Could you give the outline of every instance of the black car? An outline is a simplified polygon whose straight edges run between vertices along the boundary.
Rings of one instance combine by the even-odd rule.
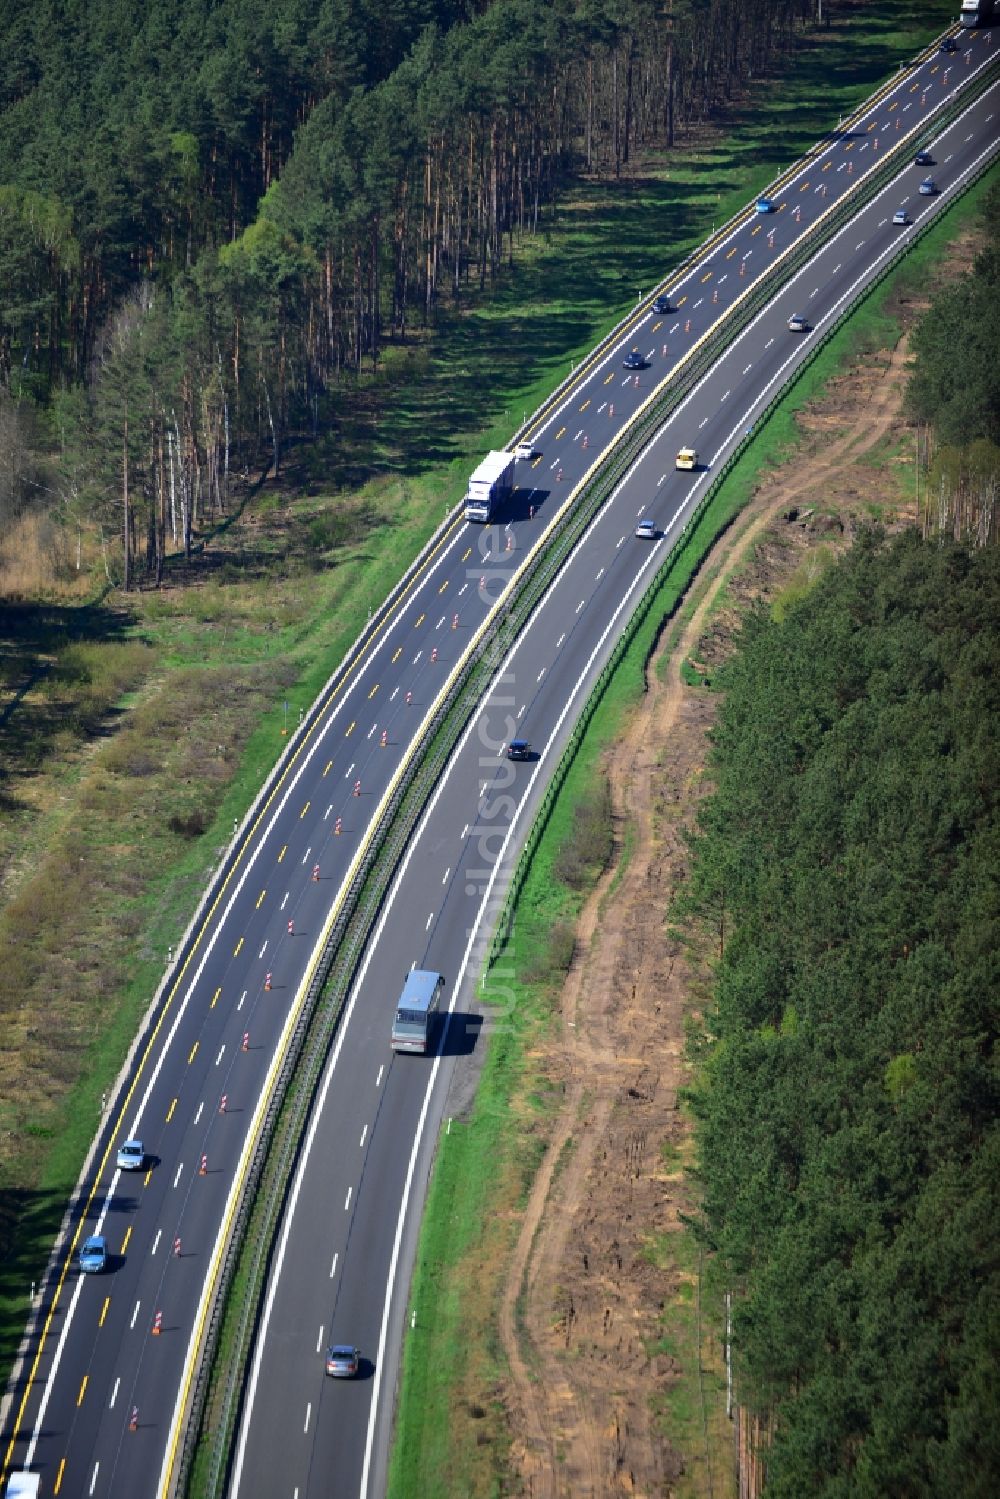
[[[653,307],[653,312],[660,314],[667,314],[674,311],[669,298],[667,295],[660,295],[654,300]]]
[[[940,51],[951,54],[959,50],[957,40],[952,36],[946,36],[940,43]]]
[[[641,355],[638,350],[633,348],[626,356],[623,362],[623,367],[627,370],[635,371],[646,368],[646,362]]]
[[[507,758],[512,761],[526,761],[530,759],[531,755],[531,747],[528,741],[521,739],[514,739],[508,744],[507,751]]]
[[[934,165],[934,159],[932,153],[927,150],[919,150],[914,159],[914,164],[920,166],[930,166]]]

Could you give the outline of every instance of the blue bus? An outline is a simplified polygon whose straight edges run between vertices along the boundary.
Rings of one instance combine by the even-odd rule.
[[[407,975],[395,1014],[391,1035],[392,1051],[424,1054],[431,1049],[435,1023],[445,982],[442,975],[434,971],[413,968]]]

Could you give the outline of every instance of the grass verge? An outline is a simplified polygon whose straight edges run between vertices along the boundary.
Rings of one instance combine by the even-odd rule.
[[[717,493],[661,585],[645,622],[610,683],[567,775],[517,902],[512,943],[485,979],[482,994],[487,1010],[501,1017],[488,1026],[482,1080],[468,1119],[453,1122],[438,1148],[410,1294],[414,1326],[406,1339],[389,1488],[390,1499],[426,1491],[442,1497],[498,1495],[509,1491],[509,1435],[503,1401],[505,1366],[495,1330],[503,1277],[519,1228],[519,1214],[544,1149],[551,1104],[537,1054],[539,1039],[549,1034],[557,990],[554,984],[525,983],[525,974],[545,972],[550,933],[577,915],[584,893],[557,878],[563,850],[573,842],[580,809],[599,795],[601,750],[614,737],[642,689],[644,666],[663,622],[680,619],[680,607],[712,542],[743,508],[761,477],[794,452],[799,439],[794,418],[839,368],[899,337],[893,309],[927,283],[950,240],[974,218],[994,173],[951,210],[894,273],[874,291],[804,373]],[[650,1238],[651,1261],[680,1273],[680,1290],[663,1315],[662,1347],[678,1359],[679,1373],[666,1387],[649,1392],[656,1418],[690,1460],[680,1493],[717,1492],[721,1475],[731,1471],[731,1429],[724,1415],[724,1366],[719,1334],[723,1310],[706,1285],[697,1245],[687,1233]],[[686,1151],[677,1165],[691,1165]]]
[[[433,335],[390,350],[378,373],[360,380],[322,443],[294,456],[285,480],[260,492],[203,544],[190,567],[171,557],[165,590],[110,603],[103,595],[84,606],[50,601],[5,610],[0,625],[5,693],[0,722],[0,944],[19,987],[6,983],[0,1009],[0,1358],[10,1365],[23,1327],[29,1284],[38,1278],[99,1117],[100,1106],[207,874],[282,745],[282,738],[381,597],[459,493],[470,460],[501,440],[632,301],[690,246],[798,152],[928,34],[926,12],[918,33],[902,0],[887,0],[877,21],[857,26],[864,50],[851,67],[843,27],[802,46],[800,72],[779,87],[766,79],[732,116],[732,141],[697,136],[641,181],[588,183],[566,198],[543,237],[521,249],[521,264],[487,298],[472,298]]]

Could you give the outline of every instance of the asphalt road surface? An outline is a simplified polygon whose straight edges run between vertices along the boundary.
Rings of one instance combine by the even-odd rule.
[[[285,1221],[235,1458],[231,1491],[244,1496],[373,1495],[383,1492],[395,1381],[419,1208],[449,1088],[482,1035],[473,993],[498,899],[540,796],[586,694],[656,568],[716,470],[826,326],[913,229],[890,222],[901,205],[913,221],[938,212],[997,139],[997,85],[938,140],[926,115],[996,56],[993,32],[961,32],[958,55],[925,57],[773,191],[774,212],[749,212],[709,244],[670,286],[673,314],[638,308],[617,339],[589,360],[534,425],[535,459],[518,463],[518,490],[493,527],[470,526],[456,515],[412,579],[340,668],[278,781],[240,833],[204,914],[184,949],[88,1171],[4,1416],[5,1467],[42,1473],[44,1493],[123,1496],[166,1493],[218,1244],[242,1181],[248,1149],[318,946],[377,808],[448,674],[551,517],[677,362],[778,255],[863,176],[867,163],[909,136],[911,148],[931,140],[934,167],[918,168],[903,154],[899,174],[740,335],[653,441],[589,529],[499,671],[488,701],[472,722],[411,843],[339,1028]],[[414,964],[443,971],[452,1012],[435,1058],[395,1057],[389,1047],[390,1023],[405,973]],[[357,1342],[364,1358],[357,1382],[327,1380],[322,1355],[329,1341]],[[79,1242],[95,1230],[107,1234],[113,1260],[103,1276],[81,1276],[74,1265]],[[114,1170],[114,1149],[130,1134],[143,1137],[150,1167],[129,1175]],[[536,758],[515,766],[501,752],[514,733],[531,739]],[[673,468],[680,445],[697,447],[701,465],[689,474]],[[633,536],[640,517],[656,521],[656,540]],[[643,357],[638,379],[622,362],[633,348]],[[938,191],[923,198],[917,184],[930,173]],[[787,328],[792,313],[807,319],[804,333]]]

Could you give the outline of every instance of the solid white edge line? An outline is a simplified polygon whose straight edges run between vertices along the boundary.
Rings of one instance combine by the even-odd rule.
[[[348,1000],[316,1105],[291,1191],[257,1338],[239,1437],[230,1493],[234,1499],[239,1492],[248,1434],[264,1348],[280,1275],[298,1199],[326,1100],[357,1000],[380,936],[388,919],[414,850],[420,839],[458,759],[481,716],[482,706],[471,718],[422,817],[392,886],[381,917]],[[637,464],[633,464],[581,538],[567,561],[568,567],[611,501],[630,478]],[[481,702],[486,705],[521,643],[519,639],[507,653]],[[647,554],[642,567],[616,611],[615,620],[624,607],[639,579],[656,554],[655,550]],[[546,594],[525,624],[525,631],[534,624],[549,598]],[[543,763],[541,759],[525,789],[528,793]],[[429,1084],[432,1089],[441,1053],[435,1059]],[[452,1013],[459,984],[455,984],[447,1015]],[[477,932],[488,894],[480,909],[475,928]],[[426,1098],[418,1126],[422,1130],[426,1109]],[[408,1197],[410,1177],[408,1173],[406,1192]],[[563,722],[568,704],[559,721]]]
[[[340,1030],[314,1114],[291,1193],[281,1238],[273,1269],[263,1316],[257,1340],[245,1407],[245,1413],[241,1427],[231,1492],[234,1497],[238,1493],[246,1447],[248,1428],[253,1406],[266,1337],[280,1276],[280,1270],[286,1250],[298,1197],[307,1167],[309,1155],[318,1129],[326,1098],[358,995],[369,965],[371,955],[377,943],[378,936],[383,928],[408,864],[410,855],[408,853],[394,883],[393,888],[375,936],[369,947],[369,956],[365,960],[346,1007],[343,1024]],[[440,1051],[434,1062],[418,1124],[418,1130],[408,1170],[390,1267],[390,1277],[387,1288],[387,1295],[379,1346],[379,1357],[376,1363],[372,1399],[361,1492],[362,1499],[366,1494],[375,1421],[377,1410],[378,1390],[381,1380],[381,1355],[384,1348],[393,1281],[395,1276],[406,1208],[412,1184],[412,1176],[415,1165],[415,1158],[419,1145],[426,1117],[427,1108],[440,1060]],[[440,782],[437,791],[428,806],[411,844],[411,850],[418,843],[426,824],[447,781],[451,768],[451,764]],[[608,628],[611,628],[634,589],[635,585],[657,552],[648,553],[647,563],[640,569]],[[470,720],[470,723],[458,746],[452,759],[452,765],[463,749],[469,735],[478,721],[480,714],[476,713]],[[483,700],[485,704],[501,678],[510,658],[517,649],[516,644],[504,661]],[[452,1013],[457,992],[464,977],[467,958],[463,963],[459,979],[454,988],[451,1002],[449,1006],[448,1017]],[[733,429],[729,440],[760,403],[759,397],[751,404],[742,420]],[[544,751],[525,790],[530,790],[544,761]],[[549,597],[547,594],[525,627],[526,632]],[[489,895],[486,895],[474,930],[477,932]],[[506,839],[494,869],[494,877],[506,850]],[[508,835],[508,839],[516,823],[524,803],[523,798]],[[640,460],[629,469],[621,484],[626,483]],[[581,546],[593,527],[588,527],[577,546]],[[607,503],[611,502],[622,486],[618,485]],[[782,372],[795,356],[791,355],[782,367]],[[561,726],[569,704],[558,722]],[[695,387],[687,399],[691,399],[699,387]],[[820,254],[829,246],[823,246],[816,254]],[[987,152],[984,152],[973,165],[977,164]],[[567,561],[567,570],[572,560],[572,556]],[[594,370],[605,367],[606,361]],[[542,433],[550,423],[539,429]],[[601,644],[606,637],[607,632],[601,638]],[[765,389],[770,389],[773,379]],[[492,889],[492,878],[488,889]],[[605,505],[600,513],[604,514]],[[688,404],[686,399],[682,406]],[[599,515],[592,524],[597,522]]]
[[[264,1343],[265,1329],[265,1322],[262,1322],[261,1328],[261,1332],[258,1337],[258,1351],[255,1355],[255,1363],[253,1363],[253,1367],[252,1384],[250,1384],[249,1390],[252,1391],[252,1388],[255,1387],[256,1381],[256,1375],[258,1375],[259,1369],[259,1351],[262,1347],[262,1343]],[[573,392],[573,396],[568,396],[564,403],[557,409],[549,419],[545,425],[540,429],[540,433],[543,433],[558,416],[565,408],[568,404],[568,400],[572,399],[576,399],[576,397],[579,397],[579,390]],[[372,1433],[372,1424],[375,1417],[376,1402],[375,1401],[376,1393],[378,1393],[378,1385],[381,1380],[381,1367],[376,1366],[375,1385],[375,1390],[373,1390],[372,1418],[370,1418],[369,1429],[369,1439],[370,1437],[370,1433]],[[615,616],[613,616],[613,619],[618,619],[618,616],[624,606],[625,601],[630,596],[634,589],[634,585],[645,570],[645,564],[642,569],[641,567],[640,570],[636,575],[636,580],[634,580],[633,585],[625,596],[625,600],[622,600],[622,604],[619,604],[619,609],[615,611]],[[243,1427],[243,1430],[241,1430],[240,1447],[240,1451],[238,1451],[238,1461],[241,1467],[241,1459],[243,1459],[244,1448],[246,1448],[246,1435],[243,1434],[246,1433],[246,1427]],[[591,373],[588,377],[589,378],[600,370],[607,366],[607,362],[613,357],[613,352],[617,351],[609,351],[609,354],[605,360],[595,366]],[[364,1496],[364,1489],[366,1489],[367,1479],[367,1468],[369,1468],[369,1456],[370,1446],[368,1451],[366,1449],[366,1469],[363,1471],[366,1472],[366,1477],[363,1482],[363,1489],[361,1489],[361,1494],[362,1492]],[[268,1294],[267,1312],[265,1312],[265,1319],[270,1314],[270,1310],[273,1305],[273,1294]],[[289,1200],[288,1223],[291,1223],[291,1217],[294,1216],[294,1201]],[[396,1267],[397,1251],[397,1246],[395,1246],[393,1254],[393,1264],[391,1264],[391,1273],[394,1277],[394,1267]],[[426,1117],[426,1103],[424,1103],[424,1109],[421,1109],[420,1125],[420,1129],[423,1130],[424,1117]],[[535,767],[535,771],[532,775],[531,781],[529,781],[529,785],[534,784],[534,779],[538,772],[541,768],[541,763],[544,762],[540,760],[537,767]],[[411,1175],[408,1171],[408,1180],[406,1180],[405,1199],[408,1198],[409,1188],[411,1185]],[[237,1492],[238,1482],[238,1468],[236,1473],[234,1471],[234,1486],[232,1486],[232,1493]],[[687,405],[687,400],[689,400],[696,394],[697,388],[699,388],[703,381],[699,381],[699,385],[691,392],[686,401],[681,405]],[[748,409],[748,413],[753,412],[755,407],[760,404],[759,396]],[[588,531],[585,532],[585,537],[580,538],[580,543],[576,546],[582,546],[583,542],[588,535],[591,530],[588,525]],[[288,1234],[282,1234],[282,1254],[286,1243],[286,1238],[288,1238]],[[979,162],[985,154],[991,154],[984,150],[973,165]],[[436,1066],[438,1066],[438,1060],[435,1060],[435,1069],[432,1070],[432,1082],[434,1077],[436,1074]],[[690,276],[697,270],[696,264],[694,267],[691,267],[691,272],[686,279],[690,280]],[[871,206],[871,202],[868,202],[868,204],[865,204],[861,211],[867,211]],[[983,101],[981,100],[976,100],[976,102],[969,106],[969,109],[976,108],[974,107]],[[791,362],[793,357],[781,366],[781,370],[786,369],[787,365]],[[317,1121],[320,1113],[321,1115],[321,1106],[318,1106],[318,1109],[316,1109],[316,1119]],[[349,1018],[349,1012],[348,1015],[345,1015],[345,1027],[342,1034],[346,1034],[346,1022]],[[315,1135],[315,1130],[310,1130],[310,1142],[312,1142],[313,1135]],[[252,1399],[247,1400],[247,1412],[252,1404]],[[478,714],[477,717],[473,718],[472,717],[470,729],[475,723],[476,720],[477,722]],[[615,495],[609,496],[609,504],[618,492],[618,489],[615,490]],[[297,1189],[298,1183],[301,1179],[301,1174],[297,1181],[297,1186],[295,1186],[295,1191],[294,1195],[297,1196]],[[450,1015],[454,1002],[454,997],[451,1003],[450,1009],[448,1009],[448,1015]],[[816,253],[821,253],[829,246],[824,246]],[[330,1077],[333,1072],[333,1058],[331,1058],[331,1068]],[[649,553],[649,557],[648,561],[652,561],[652,556],[654,556],[655,552],[653,553]],[[433,806],[433,802],[436,802],[436,795],[435,798],[427,810],[428,815],[430,811],[430,806]],[[515,822],[516,824],[517,816],[520,814],[516,814],[516,818],[514,818],[514,823],[511,823],[511,828],[512,830]],[[459,748],[462,748],[465,743],[465,738],[463,738]],[[739,429],[739,423],[737,427],[733,427],[733,434]],[[334,715],[339,710],[341,705],[337,705],[337,709],[334,709]],[[768,390],[775,381],[771,381],[766,389]],[[397,1229],[397,1243],[399,1243],[399,1229]],[[352,1004],[354,1004],[354,995],[352,995],[351,1006],[348,1006],[352,1008]],[[303,1162],[301,1162],[301,1169],[304,1169],[304,1156],[303,1158]],[[720,246],[715,247],[714,254],[721,247],[720,243]],[[810,163],[811,166],[816,166],[816,159],[815,161]],[[970,168],[962,175],[968,175],[971,168]],[[601,507],[601,514],[603,514],[606,507]],[[543,607],[544,601],[543,599],[538,607]],[[679,286],[684,285],[684,280],[678,283]],[[607,637],[605,636],[601,636],[601,643]],[[336,1054],[339,1054],[339,1045],[337,1045]],[[632,468],[626,477],[630,477],[631,473],[633,470]],[[964,111],[960,118],[963,118],[967,111]],[[323,737],[318,735],[318,741],[315,743],[318,744],[319,740]],[[402,869],[400,869],[400,873],[399,878],[402,878]],[[355,985],[355,989],[354,994],[357,994],[357,985]],[[943,197],[948,190],[947,189],[942,194]],[[728,241],[721,241],[721,243],[730,243]],[[360,985],[361,979],[358,979],[358,985]],[[879,264],[879,260],[873,263],[875,264]],[[387,1301],[387,1308],[388,1306],[388,1300],[391,1300],[391,1296]],[[880,256],[880,259],[885,258],[885,256]],[[598,517],[595,517],[595,522],[597,522]],[[421,823],[421,829],[423,829],[423,823]],[[403,1213],[405,1213],[405,1207],[403,1207]],[[324,1086],[324,1097],[325,1095],[325,1084]],[[362,675],[358,671],[358,676]],[[419,831],[417,836],[421,836]],[[402,1217],[400,1217],[400,1222],[402,1222]],[[379,1343],[379,1348],[381,1348],[381,1343]],[[761,312],[759,316],[764,315]],[[622,483],[625,483],[625,480],[622,480]],[[560,722],[558,723],[562,723],[562,716]],[[440,557],[437,562],[441,561]],[[895,250],[895,246],[891,248]],[[843,295],[849,295],[849,291],[848,293]],[[845,300],[841,297],[841,301]],[[754,322],[758,321],[754,318]],[[704,378],[708,378],[707,374]],[[775,375],[775,379],[779,378]],[[574,553],[576,553],[576,549],[574,549]],[[525,628],[529,628],[527,624]],[[316,752],[314,748],[312,752]],[[344,701],[343,699],[342,702],[345,702],[346,696]],[[415,838],[414,842],[418,840]],[[958,123],[955,120],[954,123]],[[859,285],[856,282],[855,285]],[[744,420],[748,420],[745,417]],[[502,856],[502,850],[501,852],[501,858]],[[771,303],[768,304],[771,306]],[[618,487],[621,489],[621,486]],[[357,678],[354,679],[357,681]],[[444,784],[444,781],[441,782]],[[291,787],[288,788],[291,790]],[[633,465],[633,467],[637,465]],[[439,564],[435,564],[435,566]],[[457,756],[457,750],[456,753]]]

